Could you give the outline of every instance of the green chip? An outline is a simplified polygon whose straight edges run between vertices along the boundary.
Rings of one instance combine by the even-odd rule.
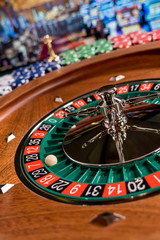
[[[78,53],[79,60],[80,59],[85,59],[90,58],[94,56],[95,56],[95,52],[91,51],[86,51]]]
[[[68,59],[66,60],[62,60],[61,62],[61,66],[66,66],[71,64],[76,63],[80,61],[79,59]]]
[[[104,45],[97,46],[96,50],[95,48],[95,52],[96,54],[100,54],[109,52],[113,51],[113,45],[109,43],[110,44],[107,43]]]
[[[59,55],[61,57],[66,59],[67,58],[71,57],[76,56],[76,52],[74,50],[71,50],[64,52]]]
[[[98,46],[96,45],[100,46],[98,45],[103,45],[108,42],[107,41],[106,39],[101,39],[96,41],[91,45],[94,46]]]
[[[77,54],[76,56],[71,56],[63,57],[63,61],[64,60],[77,59],[79,58]]]
[[[69,50],[60,54],[61,59],[62,57],[61,65],[64,66],[72,64],[81,61],[79,60],[88,59],[93,57],[96,55],[105,53],[110,52],[114,49],[113,48],[112,42],[108,41],[105,39],[101,39],[96,41],[92,44],[87,45],[83,45],[78,47],[74,50]]]
[[[73,50],[69,50],[64,52],[67,56],[69,54],[70,55],[75,53],[75,51]]]
[[[78,55],[76,54],[78,53],[73,52],[73,54],[63,54],[62,58],[64,62],[65,61],[72,61],[70,62],[74,61],[78,61],[79,59]]]
[[[90,49],[90,46],[88,45],[83,45],[78,47],[74,50],[77,52],[86,50]]]

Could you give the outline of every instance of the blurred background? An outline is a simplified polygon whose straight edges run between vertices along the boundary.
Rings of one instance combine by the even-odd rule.
[[[45,51],[43,36],[49,34],[53,40],[52,44],[54,49],[57,54],[75,48],[84,44],[89,44],[96,40],[103,38],[109,39],[122,34],[126,35],[131,32],[140,31],[149,32],[160,28],[160,1],[156,0],[73,0],[4,0],[0,0],[0,72],[2,72],[17,68],[44,59]]]

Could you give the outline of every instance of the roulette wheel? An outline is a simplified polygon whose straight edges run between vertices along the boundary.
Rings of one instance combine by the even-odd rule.
[[[89,239],[107,238],[112,239],[121,238],[136,239],[158,239],[159,233],[159,190],[160,184],[159,167],[159,99],[160,80],[159,61],[159,45],[154,42],[140,46],[135,46],[129,49],[123,49],[96,57],[55,71],[15,90],[7,96],[1,97],[1,106],[0,117],[2,125],[1,132],[1,164],[0,168],[1,192],[6,184],[15,184],[12,188],[0,196],[2,210],[0,214],[0,222],[1,226],[0,235],[2,239],[21,239],[34,238],[38,235],[38,239],[54,238],[61,239],[65,236],[69,239]],[[16,137],[11,141],[6,141],[11,132]],[[63,104],[55,101],[56,95],[63,99]],[[121,75],[126,77],[118,82],[116,76]],[[50,156],[50,161],[45,160]],[[109,79],[116,80],[111,82]]]

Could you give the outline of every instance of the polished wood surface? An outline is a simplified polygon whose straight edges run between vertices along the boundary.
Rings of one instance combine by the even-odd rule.
[[[101,55],[61,69],[57,70],[31,82],[17,89],[0,99],[0,181],[0,185],[7,183],[12,183],[16,185],[5,194],[0,195],[0,239],[55,239],[114,239],[138,239],[142,240],[146,238],[150,240],[159,239],[160,235],[160,195],[150,198],[128,203],[118,205],[102,206],[80,206],[68,205],[48,200],[36,195],[24,187],[16,175],[14,168],[14,159],[16,150],[21,140],[25,134],[36,122],[50,111],[59,106],[61,104],[54,101],[55,96],[61,96],[64,102],[68,101],[80,95],[111,83],[107,80],[113,76],[121,74],[125,76],[124,80],[119,82],[153,78],[160,78],[160,47],[159,42],[155,42],[144,45],[132,47],[128,49],[117,50],[108,54]],[[91,224],[90,220],[98,214],[105,212],[115,212],[126,217],[126,219],[106,227],[102,227]],[[15,134],[16,138],[7,144],[6,140],[11,132]]]

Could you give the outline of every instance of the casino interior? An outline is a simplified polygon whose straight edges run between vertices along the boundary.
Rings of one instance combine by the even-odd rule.
[[[0,240],[54,239],[79,240],[106,240],[126,239],[131,240],[159,240],[160,234],[160,136],[160,0],[25,0],[0,0],[0,164]]]

